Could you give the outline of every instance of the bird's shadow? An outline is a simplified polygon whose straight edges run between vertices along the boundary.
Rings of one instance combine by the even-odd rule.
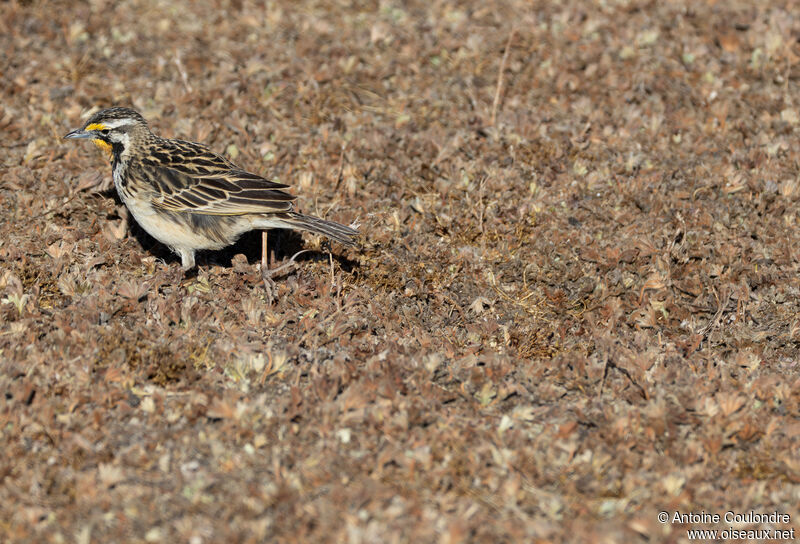
[[[243,254],[251,266],[262,261],[262,231],[256,230],[244,233],[236,243],[220,250],[210,250],[198,251],[197,262],[199,266],[216,265],[226,268],[233,268],[233,257],[238,254]],[[277,264],[291,258],[306,247],[300,232],[284,229],[269,229],[268,248]],[[180,264],[180,258],[166,246],[153,238],[131,218],[130,225],[132,235],[142,247],[146,251],[169,264]],[[328,260],[328,251],[310,250],[297,256],[295,262]],[[358,262],[338,254],[331,252],[334,259],[344,272],[351,273],[358,267]],[[195,275],[197,271],[196,266],[189,275]],[[330,247],[330,242],[323,243]]]

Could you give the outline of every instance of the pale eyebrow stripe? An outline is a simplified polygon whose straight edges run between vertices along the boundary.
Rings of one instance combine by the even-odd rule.
[[[116,119],[114,120],[108,120],[103,123],[108,129],[118,128],[122,126],[131,125],[135,122],[131,119]]]

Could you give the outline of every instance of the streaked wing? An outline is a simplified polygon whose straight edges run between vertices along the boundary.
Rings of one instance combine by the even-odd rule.
[[[242,170],[223,157],[198,144],[174,140],[163,140],[141,162],[142,174],[158,189],[152,203],[159,208],[179,212],[195,212],[213,215],[237,215],[286,211],[291,210],[294,196],[282,190],[289,186],[270,181],[257,175]]]

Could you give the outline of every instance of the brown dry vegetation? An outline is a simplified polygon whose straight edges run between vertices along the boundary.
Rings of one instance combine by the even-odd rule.
[[[685,526],[657,523],[658,511],[777,511],[800,517],[800,299],[798,37],[797,7],[785,2],[399,2],[231,2],[0,2],[2,164],[0,168],[0,440],[0,540],[48,542],[376,542],[543,541],[675,542],[685,539]],[[355,251],[289,233],[269,237],[282,261],[302,247],[315,250],[278,284],[278,301],[268,305],[258,270],[260,235],[247,236],[230,250],[201,256],[198,277],[176,284],[177,259],[141,232],[109,189],[110,168],[95,149],[60,139],[95,107],[136,106],[160,135],[203,141],[250,169],[294,185],[301,209],[343,222],[359,221],[364,246]]]

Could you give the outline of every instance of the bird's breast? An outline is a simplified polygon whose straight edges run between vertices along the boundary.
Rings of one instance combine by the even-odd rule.
[[[119,160],[113,162],[112,171],[114,184],[122,201],[126,204],[131,197],[128,187],[127,172],[127,165]]]

